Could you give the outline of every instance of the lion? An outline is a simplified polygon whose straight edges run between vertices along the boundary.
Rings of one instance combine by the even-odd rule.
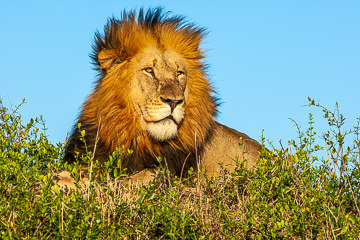
[[[189,23],[181,16],[171,16],[161,8],[124,12],[121,19],[110,18],[104,29],[104,34],[96,33],[91,57],[99,74],[94,90],[84,103],[77,122],[81,123],[81,129],[85,130],[86,149],[81,139],[81,134],[75,124],[66,146],[64,160],[71,163],[78,160],[74,155],[85,155],[87,149],[93,151],[94,159],[104,162],[113,151],[122,145],[134,152],[122,159],[121,167],[131,173],[139,173],[134,176],[152,177],[145,171],[151,171],[162,163],[173,175],[184,176],[190,168],[199,169],[208,177],[214,177],[223,167],[233,172],[236,167],[236,160],[246,160],[245,166],[250,169],[259,157],[260,144],[248,136],[215,121],[218,105],[214,90],[207,78],[204,50],[200,47],[205,35],[205,29]],[[158,159],[159,155],[164,160],[159,163]]]

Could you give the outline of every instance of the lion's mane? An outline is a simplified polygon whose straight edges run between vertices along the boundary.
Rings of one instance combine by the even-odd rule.
[[[104,34],[96,33],[91,57],[96,68],[99,72],[99,77],[95,84],[95,88],[82,107],[78,120],[81,124],[81,129],[86,131],[85,138],[88,150],[95,151],[95,159],[105,161],[116,148],[124,146],[134,153],[122,160],[122,168],[138,171],[157,164],[156,157],[160,156],[164,158],[167,166],[172,172],[179,175],[186,157],[187,167],[195,165],[195,152],[200,151],[210,136],[216,113],[216,101],[213,95],[214,91],[208,81],[206,73],[206,64],[202,61],[204,54],[200,46],[205,30],[187,22],[180,16],[173,16],[159,8],[155,8],[145,12],[141,9],[138,13],[134,12],[123,12],[121,19],[111,18],[107,23],[104,30]],[[178,53],[185,60],[188,70],[187,86],[189,94],[186,100],[185,118],[178,131],[176,138],[165,142],[159,142],[151,137],[141,128],[138,120],[134,118],[134,107],[129,95],[130,85],[134,75],[134,67],[136,63],[132,62],[132,58],[142,49],[149,46],[154,46],[159,49],[170,49]],[[75,124],[70,137],[65,152],[65,160],[72,163],[75,159],[74,152],[84,154],[85,150],[79,131]],[[110,68],[114,66],[111,71],[105,71],[104,68]]]

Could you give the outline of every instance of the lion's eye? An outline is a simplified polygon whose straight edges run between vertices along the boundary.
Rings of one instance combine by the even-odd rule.
[[[186,74],[182,71],[177,71],[177,76],[180,76]]]
[[[154,72],[153,68],[149,67],[142,69],[147,72],[148,73],[149,73],[153,74]]]

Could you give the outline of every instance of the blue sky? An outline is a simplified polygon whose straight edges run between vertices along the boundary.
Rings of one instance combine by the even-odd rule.
[[[19,104],[23,97],[27,102],[20,111],[25,120],[42,114],[46,120],[47,134],[52,142],[64,141],[66,135],[74,123],[80,107],[86,98],[91,93],[96,74],[92,69],[89,56],[95,30],[102,31],[108,17],[119,17],[123,9],[134,9],[161,6],[177,14],[185,15],[189,21],[208,28],[209,33],[203,45],[207,52],[209,68],[209,77],[218,93],[222,103],[217,120],[247,134],[257,140],[261,139],[262,129],[266,137],[278,145],[280,139],[284,143],[296,136],[296,129],[289,118],[296,120],[303,128],[307,126],[308,112],[322,113],[318,110],[304,107],[309,95],[332,110],[338,101],[342,112],[348,119],[348,127],[352,126],[360,113],[360,1],[241,1],[187,1],[80,1],[33,1],[2,1],[0,11],[0,97],[7,106]],[[320,118],[320,114],[315,114],[319,133],[327,128],[326,122]]]

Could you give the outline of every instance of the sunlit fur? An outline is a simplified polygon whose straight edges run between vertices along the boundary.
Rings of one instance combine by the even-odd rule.
[[[124,12],[120,21],[114,18],[110,19],[105,27],[104,34],[96,33],[92,57],[94,64],[99,72],[99,77],[96,82],[94,91],[85,102],[78,119],[86,133],[87,149],[93,152],[97,135],[99,140],[97,141],[94,158],[104,162],[116,148],[124,146],[128,149],[132,149],[134,153],[122,161],[122,167],[137,171],[157,164],[156,157],[161,156],[166,159],[167,166],[173,173],[180,174],[184,159],[190,156],[187,165],[194,164],[195,154],[195,146],[199,152],[210,136],[216,112],[216,102],[212,96],[213,90],[206,77],[205,66],[203,62],[204,54],[200,46],[202,40],[204,36],[204,29],[188,23],[180,16],[172,16],[161,9],[157,8],[146,11],[132,12]],[[185,111],[185,116],[177,131],[170,130],[169,136],[162,137],[168,141],[159,141],[153,137],[141,125],[140,118],[135,114],[136,110],[130,94],[130,87],[134,80],[134,73],[137,63],[132,60],[144,48],[154,47],[160,51],[172,50],[180,55],[184,61],[187,68],[187,81],[185,95],[186,104]],[[81,141],[79,132],[75,125],[69,140],[65,153],[65,160],[70,162],[74,161],[74,151],[84,155],[85,149]]]

